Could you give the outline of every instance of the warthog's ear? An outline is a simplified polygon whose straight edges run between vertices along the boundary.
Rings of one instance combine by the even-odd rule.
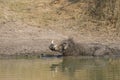
[[[73,41],[73,37],[69,37],[68,40],[69,41]]]
[[[52,39],[51,44],[54,44],[54,40],[53,41]]]

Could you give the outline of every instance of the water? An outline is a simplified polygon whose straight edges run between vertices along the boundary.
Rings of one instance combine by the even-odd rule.
[[[34,59],[4,59],[0,60],[0,80],[120,80],[120,59],[118,58],[91,58],[69,57],[65,57],[63,58],[52,58]]]

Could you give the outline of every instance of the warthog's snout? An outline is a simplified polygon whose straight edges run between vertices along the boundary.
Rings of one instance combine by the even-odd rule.
[[[55,49],[54,44],[50,44],[49,48],[50,50],[55,51]]]
[[[52,39],[50,46],[49,47],[50,50],[55,51],[55,47],[54,42]]]

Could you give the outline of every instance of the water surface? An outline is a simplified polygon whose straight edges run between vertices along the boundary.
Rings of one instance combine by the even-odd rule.
[[[89,58],[71,57],[66,57],[62,58],[51,58],[33,59],[4,59],[0,60],[0,80],[120,80],[120,58]]]

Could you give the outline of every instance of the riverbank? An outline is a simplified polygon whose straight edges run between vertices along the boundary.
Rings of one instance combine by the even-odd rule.
[[[53,54],[57,54],[49,50],[49,46],[51,42],[51,40],[55,40],[56,42],[65,39],[67,39],[69,36],[74,38],[77,42],[84,42],[88,43],[93,42],[98,42],[103,44],[116,43],[117,43],[117,39],[116,42],[112,41],[113,40],[108,40],[108,38],[104,39],[104,37],[85,36],[81,34],[77,34],[74,32],[66,31],[65,33],[64,29],[62,32],[57,30],[53,30],[51,27],[51,29],[46,27],[47,28],[44,28],[34,27],[21,22],[17,22],[17,21],[15,22],[8,22],[0,25],[1,26],[0,29],[0,58],[7,58],[11,57],[13,58],[18,57],[16,58],[25,57],[40,57],[48,54],[49,56]]]
[[[65,38],[65,36],[54,31],[47,29],[39,28],[31,26],[29,26],[21,22],[6,22],[8,23],[1,24],[0,27],[0,55],[3,56],[8,56],[6,55],[11,56],[16,55],[16,56],[20,55],[21,56],[25,55],[26,56],[39,55],[45,53],[49,53],[51,52],[48,47],[51,42],[52,39],[57,40]]]
[[[22,56],[29,56],[37,55],[39,56],[44,53],[45,54],[50,54],[54,53],[50,51],[48,47],[51,42],[51,40],[59,41],[65,39],[69,37],[73,37],[75,41],[79,42],[92,43],[111,44],[111,43],[118,44],[120,43],[120,35],[119,26],[119,17],[116,21],[116,18],[111,18],[110,16],[110,20],[105,19],[107,17],[109,18],[110,13],[105,13],[110,11],[105,10],[107,11],[103,14],[107,14],[104,17],[100,15],[104,13],[97,13],[97,15],[91,16],[87,11],[94,9],[98,10],[99,8],[97,9],[93,6],[90,4],[97,5],[95,1],[93,0],[91,1],[93,2],[79,0],[79,1],[74,0],[76,1],[56,0],[45,0],[47,1],[42,0],[38,0],[34,1],[35,0],[30,1],[26,0],[17,0],[9,1],[11,0],[7,0],[3,1],[0,1],[0,10],[3,12],[0,12],[0,55],[3,56],[9,55],[9,56],[13,55]],[[105,9],[104,8],[102,4],[99,5],[101,11]],[[106,8],[112,8],[110,7],[105,4]],[[109,4],[109,2],[104,3]],[[117,11],[112,11],[115,12]]]

